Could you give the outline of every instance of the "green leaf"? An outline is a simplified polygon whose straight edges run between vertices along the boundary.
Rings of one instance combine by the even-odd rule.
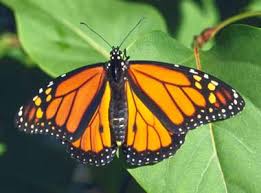
[[[196,2],[192,0],[183,0],[180,4],[181,18],[180,25],[176,27],[180,28],[179,29],[176,38],[182,43],[186,46],[189,47],[191,46],[193,39],[195,35],[199,35],[202,31],[202,30],[207,28],[212,27],[216,24],[219,19],[217,8],[215,6],[215,1],[213,0],[203,0],[200,2]]]
[[[148,192],[153,193],[210,193],[258,193],[261,189],[261,177],[260,173],[261,163],[261,145],[260,141],[261,135],[261,99],[261,57],[260,53],[261,47],[261,29],[248,26],[236,25],[227,28],[218,36],[216,44],[211,50],[201,53],[201,59],[203,70],[212,74],[227,82],[238,90],[243,96],[246,102],[246,108],[242,113],[234,118],[212,124],[213,130],[208,126],[201,127],[188,133],[185,143],[173,158],[165,160],[158,164],[134,169],[129,169],[129,171],[143,188]],[[152,33],[134,44],[129,51],[130,55],[134,58],[143,58],[147,59],[151,57],[157,60],[172,62],[195,67],[195,62],[191,50],[185,48],[163,33]],[[146,53],[136,50],[146,50],[143,48],[147,48]]]
[[[250,5],[246,8],[253,11],[260,11],[261,9],[261,2],[258,0],[254,0],[249,4]]]
[[[134,3],[128,3],[120,1],[96,0],[79,0],[75,1],[67,0],[22,0],[0,0],[1,1],[12,8],[15,12],[20,40],[24,48],[34,61],[45,71],[52,75],[56,76],[68,71],[84,65],[108,60],[110,49],[100,38],[85,27],[80,25],[80,22],[85,22],[92,27],[110,43],[117,46],[122,41],[124,37],[129,31],[142,17],[146,18],[140,27],[131,35],[123,46],[130,44],[138,37],[150,31],[157,30],[167,31],[162,18],[151,6]]]
[[[6,146],[4,144],[0,143],[0,155],[3,155],[6,151]]]
[[[16,35],[7,33],[6,34],[2,34],[0,37],[0,59],[4,57],[9,57],[15,59],[19,61],[27,67],[34,67],[35,65],[30,59],[23,51],[21,48]]]

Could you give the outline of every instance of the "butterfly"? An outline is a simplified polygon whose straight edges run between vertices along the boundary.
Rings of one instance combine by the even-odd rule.
[[[46,134],[55,136],[65,144],[71,156],[89,165],[101,166],[110,163],[113,159],[118,149],[122,150],[122,155],[128,164],[135,166],[139,166],[156,163],[175,154],[184,142],[186,134],[190,130],[207,123],[226,119],[235,115],[242,110],[245,104],[243,99],[238,92],[224,82],[213,76],[198,70],[175,64],[171,64],[153,61],[130,61],[125,50],[121,51],[120,47],[112,47],[109,61],[85,66],[62,75],[49,83],[44,87],[39,89],[38,94],[28,103],[20,108],[15,119],[16,126],[24,132],[32,134]]]

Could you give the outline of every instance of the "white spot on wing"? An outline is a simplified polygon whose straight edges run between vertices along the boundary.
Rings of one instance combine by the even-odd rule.
[[[22,116],[22,111],[20,110],[18,114],[20,116]]]
[[[41,87],[39,90],[39,94],[40,94],[44,91],[43,90]]]
[[[190,69],[189,72],[194,74],[198,74],[199,73],[194,70],[194,69]]]
[[[47,87],[49,87],[53,85],[53,81],[50,81]]]
[[[204,78],[207,79],[209,79],[209,75],[208,74],[204,74]]]

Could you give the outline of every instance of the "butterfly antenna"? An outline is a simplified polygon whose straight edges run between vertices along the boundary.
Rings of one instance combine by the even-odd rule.
[[[119,46],[119,49],[125,41],[129,36],[141,23],[145,18],[143,16],[138,22],[128,33],[122,41]]]
[[[79,23],[83,25],[84,25],[91,31],[101,38],[111,49],[112,47],[112,45],[106,40],[105,39],[105,38],[98,33],[87,24],[83,22]]]

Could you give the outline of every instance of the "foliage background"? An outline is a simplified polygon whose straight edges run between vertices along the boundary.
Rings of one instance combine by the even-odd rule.
[[[105,168],[90,168],[79,165],[64,152],[64,148],[54,140],[47,137],[37,136],[28,136],[18,132],[13,126],[13,118],[18,106],[30,98],[36,89],[52,77],[81,65],[106,60],[107,47],[103,46],[104,52],[96,52],[92,43],[80,42],[59,23],[39,17],[39,9],[49,8],[48,13],[69,19],[71,15],[61,3],[51,7],[48,3],[34,9],[24,2],[30,1],[0,0],[0,155],[0,191],[5,193],[20,192],[32,193],[87,192],[121,193],[142,192],[229,192],[256,193],[261,191],[261,157],[260,130],[261,110],[260,90],[261,78],[261,60],[260,56],[261,44],[260,19],[255,18],[244,20],[237,23],[251,25],[256,27],[237,25],[229,27],[221,32],[216,41],[212,43],[213,48],[202,53],[203,69],[221,78],[235,86],[244,96],[248,105],[244,113],[236,118],[222,123],[214,124],[214,130],[210,130],[208,126],[202,127],[190,133],[187,138],[187,142],[175,157],[154,166],[130,170],[126,170],[121,161],[116,159],[112,164]],[[260,1],[246,0],[235,2],[231,0],[203,0],[199,1],[187,0],[167,0],[163,1],[151,0],[147,1],[137,0],[124,1],[124,5],[117,6],[117,0],[104,1],[98,0],[88,6],[75,9],[84,18],[74,18],[75,26],[86,17],[93,27],[102,33],[111,42],[119,42],[129,29],[144,13],[150,16],[146,24],[128,40],[130,57],[137,59],[147,59],[181,63],[195,67],[195,63],[190,46],[194,36],[200,33],[204,28],[212,26],[225,19],[246,10],[261,10]],[[48,31],[49,26],[57,26],[58,37]],[[104,44],[89,33],[87,29],[83,29],[82,33],[92,37],[100,45]],[[49,43],[51,39],[60,39],[55,46]],[[20,28],[20,42],[17,38],[17,24]],[[110,3],[115,3],[115,10],[109,11]],[[104,21],[105,14],[109,16],[113,15],[113,19]],[[30,20],[36,19],[32,25],[27,25]],[[15,22],[13,9],[17,13]],[[111,23],[116,26],[110,30]],[[38,36],[45,37],[39,41]],[[36,18],[30,18],[34,13]],[[93,14],[92,18],[87,14]],[[215,142],[211,136],[215,136]],[[98,10],[108,10],[103,12]]]

